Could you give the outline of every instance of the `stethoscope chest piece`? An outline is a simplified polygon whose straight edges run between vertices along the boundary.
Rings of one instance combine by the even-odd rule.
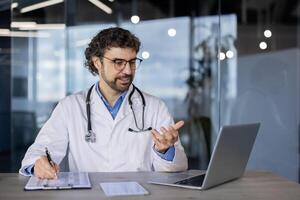
[[[88,142],[95,143],[96,141],[96,136],[94,132],[90,131],[89,130],[88,134],[85,135],[85,141]]]

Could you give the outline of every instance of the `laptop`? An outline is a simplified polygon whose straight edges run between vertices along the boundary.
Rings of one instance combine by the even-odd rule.
[[[222,127],[218,136],[207,171],[200,175],[195,176],[171,182],[150,181],[149,183],[161,185],[174,186],[193,189],[204,190],[221,184],[227,182],[237,179],[243,175],[256,137],[259,129],[260,123],[255,123],[253,124],[231,125]]]

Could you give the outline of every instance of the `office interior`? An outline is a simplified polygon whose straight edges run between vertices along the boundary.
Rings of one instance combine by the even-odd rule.
[[[134,82],[139,88],[164,100],[176,121],[182,119],[186,122],[184,127],[180,132],[180,138],[187,154],[189,163],[189,169],[206,169],[220,128],[225,125],[260,122],[261,126],[247,168],[268,171],[299,183],[300,177],[300,133],[299,129],[300,55],[300,2],[296,0],[240,0],[234,1],[222,0],[87,0],[1,0],[0,5],[0,116],[0,172],[18,172],[24,154],[51,113],[58,101],[68,95],[87,88],[97,81],[97,77],[92,76],[84,66],[84,51],[91,38],[99,31],[107,27],[118,26],[130,30],[142,40],[142,46],[138,56],[144,60],[136,75]]]

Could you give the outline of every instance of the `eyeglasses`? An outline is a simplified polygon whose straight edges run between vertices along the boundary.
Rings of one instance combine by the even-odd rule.
[[[129,65],[132,71],[133,70],[134,70],[138,68],[143,60],[139,58],[135,58],[130,60],[118,59],[120,58],[112,59],[108,58],[103,56],[103,58],[104,58],[112,62],[113,62],[114,66],[114,68],[118,71],[122,71],[125,67],[127,64],[128,62],[129,64]]]

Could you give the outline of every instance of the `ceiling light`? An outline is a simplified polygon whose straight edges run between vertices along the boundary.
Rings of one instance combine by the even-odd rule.
[[[143,51],[142,54],[142,58],[144,59],[148,59],[150,57],[150,53],[147,51]]]
[[[267,47],[267,43],[263,41],[259,43],[259,45],[260,49],[265,50]]]
[[[13,9],[17,7],[18,7],[18,3],[16,2],[15,2],[11,4],[11,9]]]
[[[11,22],[11,28],[34,28],[36,26],[36,22]]]
[[[21,30],[41,30],[58,29],[63,29],[67,26],[64,24],[38,24],[35,22],[11,22],[11,27],[14,28],[19,28]]]
[[[40,3],[35,4],[25,7],[20,10],[21,13],[25,13],[30,11],[42,8],[50,6],[56,4],[61,3],[65,0],[47,0],[49,1],[44,1]]]
[[[226,52],[226,57],[231,58],[235,55],[234,54],[233,51],[229,50]]]
[[[19,27],[20,30],[43,30],[56,29],[54,30],[59,29],[64,29],[66,27],[65,24],[35,24],[35,26],[31,27]]]
[[[176,29],[172,28],[168,29],[168,34],[170,37],[174,37],[176,34]]]
[[[131,18],[131,22],[134,24],[135,24],[139,23],[140,19],[139,16],[135,15],[134,14]]]
[[[264,35],[266,38],[270,38],[272,36],[272,32],[270,30],[266,30],[264,31]]]
[[[8,29],[0,29],[0,35],[3,34],[1,35],[8,34],[9,34],[10,30]]]
[[[220,60],[224,60],[226,56],[225,57],[225,53],[221,52],[220,51],[219,58]]]
[[[112,14],[112,9],[100,1],[98,0],[89,0],[90,2],[102,10],[108,14]]]
[[[5,32],[1,31],[1,28],[0,31],[0,37],[36,37],[45,38],[50,37],[50,34],[46,32],[36,32],[20,31],[11,31]]]

